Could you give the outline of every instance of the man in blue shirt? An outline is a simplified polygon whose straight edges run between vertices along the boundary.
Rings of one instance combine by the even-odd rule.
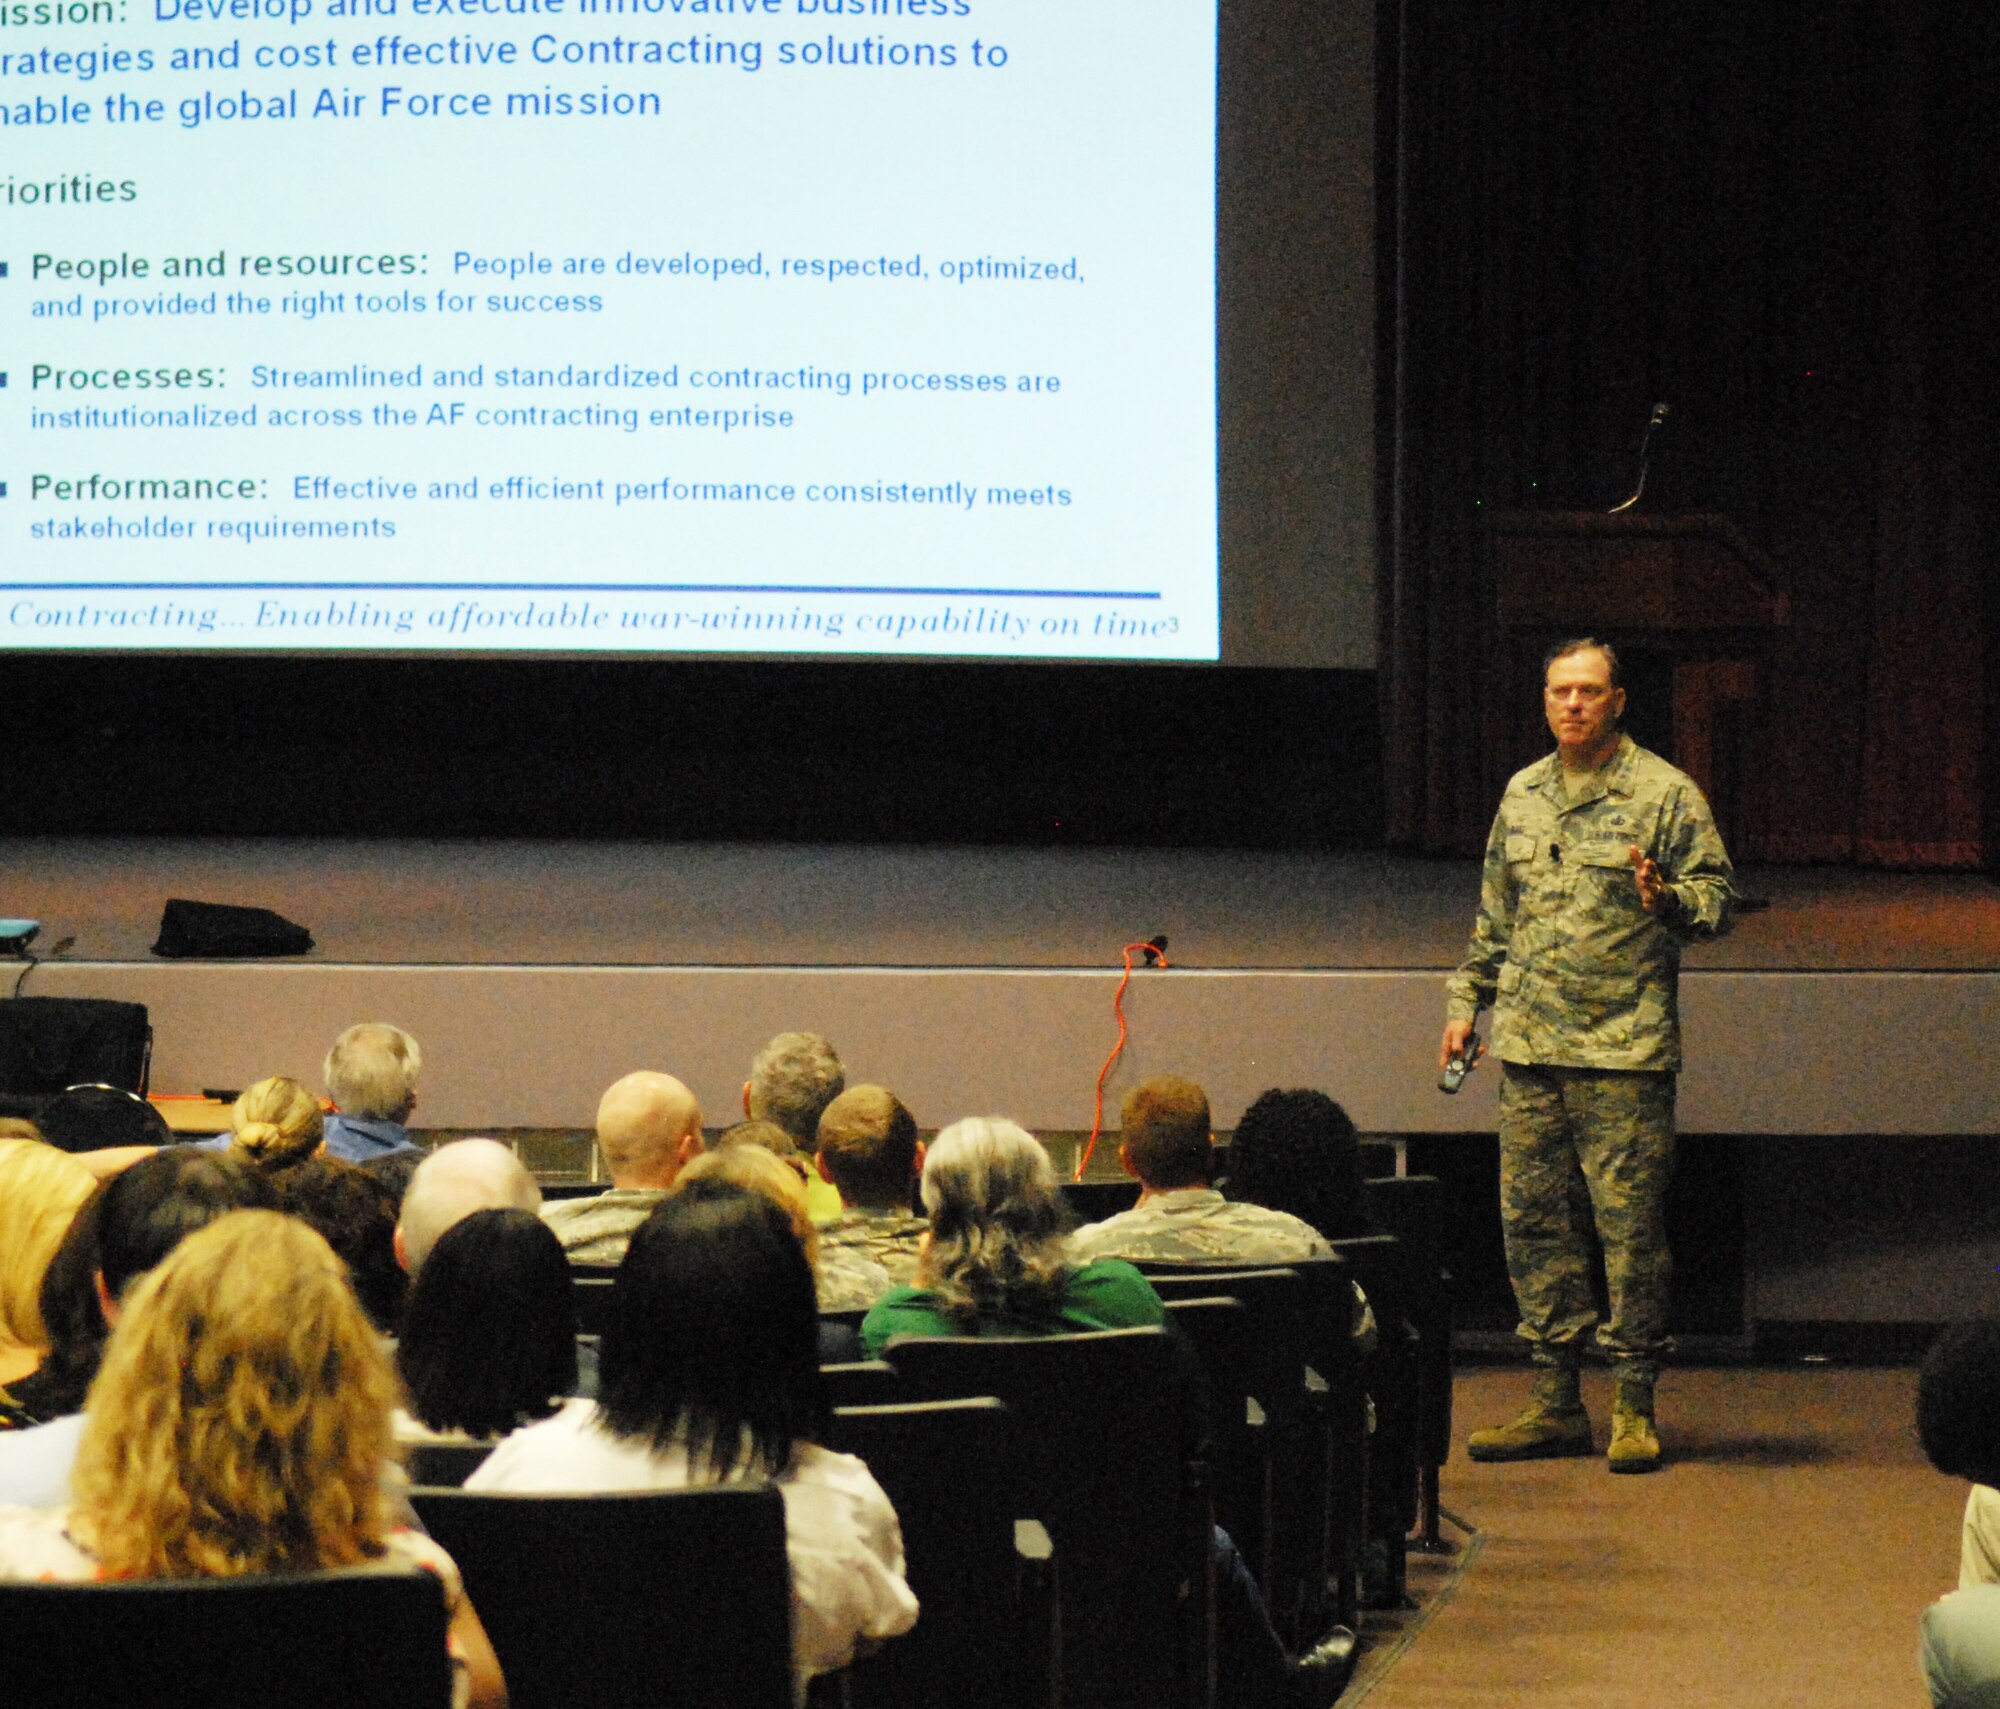
[[[379,1022],[365,1022],[349,1027],[337,1038],[323,1065],[323,1083],[337,1110],[324,1121],[326,1154],[357,1165],[416,1148],[405,1126],[416,1102],[415,1082],[423,1061],[417,1041],[397,1026]]]

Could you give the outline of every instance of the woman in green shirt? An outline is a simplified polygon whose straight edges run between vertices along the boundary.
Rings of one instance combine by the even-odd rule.
[[[1161,1325],[1166,1316],[1158,1295],[1133,1266],[1117,1259],[1075,1264],[1066,1253],[1066,1218],[1052,1163],[1040,1143],[1011,1120],[974,1116],[947,1127],[926,1152],[921,1194],[932,1223],[918,1264],[917,1285],[892,1289],[868,1312],[861,1329],[864,1350],[871,1359],[896,1335],[1030,1336]]]
[[[1009,1120],[988,1117],[963,1119],[944,1130],[927,1151],[921,1185],[930,1225],[917,1266],[917,1286],[892,1289],[867,1313],[861,1328],[862,1347],[872,1359],[897,1336],[983,1335],[1020,1337],[1164,1325],[1167,1315],[1158,1294],[1133,1265],[1113,1258],[1077,1265],[1066,1252],[1067,1221],[1051,1159],[1034,1137]],[[1355,1634],[1339,1626],[1302,1659],[1286,1655],[1256,1584],[1225,1532],[1214,1532],[1218,1656],[1225,1709],[1322,1709],[1336,1698],[1352,1672]]]

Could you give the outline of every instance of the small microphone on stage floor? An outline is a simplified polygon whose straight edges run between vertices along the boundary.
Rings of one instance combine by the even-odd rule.
[[[1156,967],[1163,965],[1169,941],[1165,934],[1156,934],[1143,945],[1146,966]]]

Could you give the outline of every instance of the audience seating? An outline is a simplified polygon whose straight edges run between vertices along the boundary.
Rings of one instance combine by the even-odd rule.
[[[1363,1175],[1370,1178],[1389,1177],[1396,1174],[1401,1148],[1395,1141],[1380,1139],[1360,1139],[1358,1146]]]
[[[818,1340],[818,1360],[822,1367],[859,1362],[866,1360],[860,1337],[861,1324],[866,1315],[866,1307],[823,1311],[819,1315]]]
[[[612,1300],[616,1266],[572,1264],[571,1269],[572,1289],[578,1335],[601,1336],[608,1326]]]
[[[1376,1599],[1385,1608],[1405,1605],[1407,1538],[1417,1519],[1418,1487],[1417,1422],[1418,1418],[1419,1340],[1411,1308],[1412,1291],[1404,1248],[1393,1235],[1379,1234],[1331,1242],[1369,1299],[1379,1327],[1379,1344],[1364,1373],[1368,1393],[1374,1402],[1375,1430],[1370,1442],[1367,1485],[1367,1536],[1385,1551],[1385,1576]]]
[[[1369,1213],[1375,1225],[1401,1242],[1410,1291],[1407,1304],[1417,1336],[1416,1455],[1419,1478],[1417,1528],[1425,1548],[1440,1549],[1439,1473],[1450,1454],[1452,1435],[1452,1329],[1451,1278],[1446,1261],[1446,1204],[1442,1182],[1434,1175],[1375,1178],[1365,1183]]]
[[[1273,1268],[1146,1262],[1140,1267],[1167,1301],[1202,1294],[1239,1298],[1248,1310],[1250,1389],[1269,1418],[1273,1486],[1289,1499],[1274,1499],[1266,1594],[1281,1632],[1302,1644],[1331,1617],[1351,1624],[1356,1610],[1367,1449],[1366,1404],[1351,1338],[1352,1296],[1346,1270],[1337,1260],[1310,1260]],[[1325,1608],[1327,1586],[1333,1587],[1333,1609]],[[1317,1499],[1303,1499],[1300,1492],[1320,1492]]]
[[[883,1360],[859,1360],[824,1364],[820,1368],[826,1403],[830,1408],[883,1406],[897,1403],[904,1399],[895,1369]]]
[[[1130,1179],[1063,1182],[1059,1189],[1063,1199],[1078,1225],[1095,1223],[1134,1208],[1140,1193],[1139,1182]]]
[[[1005,1407],[991,1396],[924,1403],[841,1407],[834,1411],[826,1445],[864,1459],[899,1513],[910,1586],[923,1608],[915,1629],[846,1670],[844,1697],[854,1709],[1058,1709],[1061,1699],[1054,1563],[1046,1529],[1032,1521],[1016,1522],[1008,1419]]]
[[[464,1442],[430,1442],[411,1444],[408,1454],[408,1472],[413,1485],[458,1488],[492,1451],[495,1441]]]
[[[123,1709],[450,1709],[452,1680],[446,1645],[446,1611],[439,1581],[429,1573],[348,1572],[80,1584],[0,1582],[0,1698],[12,1709],[71,1709],[78,1705],[115,1705]]]
[[[1197,1350],[1206,1376],[1211,1478],[1217,1523],[1228,1532],[1262,1589],[1275,1617],[1283,1623],[1274,1558],[1274,1510],[1276,1481],[1270,1415],[1257,1396],[1254,1337],[1248,1308],[1222,1286],[1206,1294],[1164,1296],[1170,1324]]]
[[[1161,1328],[1028,1338],[900,1337],[884,1350],[916,1400],[991,1395],[1005,1402],[1013,1421],[1006,1475],[1017,1496],[1014,1516],[1040,1519],[1053,1539],[1059,1569],[1064,1701],[1097,1709],[1209,1709],[1215,1699],[1214,1523],[1205,1465],[1199,1457],[1201,1376],[1191,1349]]]
[[[424,1526],[454,1557],[499,1658],[514,1709],[743,1709],[792,1709],[790,1578],[782,1498],[774,1486],[757,1484],[656,1492],[563,1496],[416,1488],[411,1501]]]

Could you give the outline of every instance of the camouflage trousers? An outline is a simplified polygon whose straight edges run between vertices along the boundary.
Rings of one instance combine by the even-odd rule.
[[[1525,1066],[1503,1063],[1499,1124],[1502,1212],[1508,1268],[1521,1319],[1518,1333],[1532,1344],[1537,1362],[1569,1362],[1581,1356],[1583,1340],[1595,1327],[1597,1344],[1626,1370],[1651,1377],[1665,1346],[1671,1262],[1665,1235],[1665,1201],[1673,1160],[1675,1077],[1671,1074]],[[1590,1283],[1590,1236],[1593,1226],[1604,1253],[1609,1311],[1601,1323]]]

